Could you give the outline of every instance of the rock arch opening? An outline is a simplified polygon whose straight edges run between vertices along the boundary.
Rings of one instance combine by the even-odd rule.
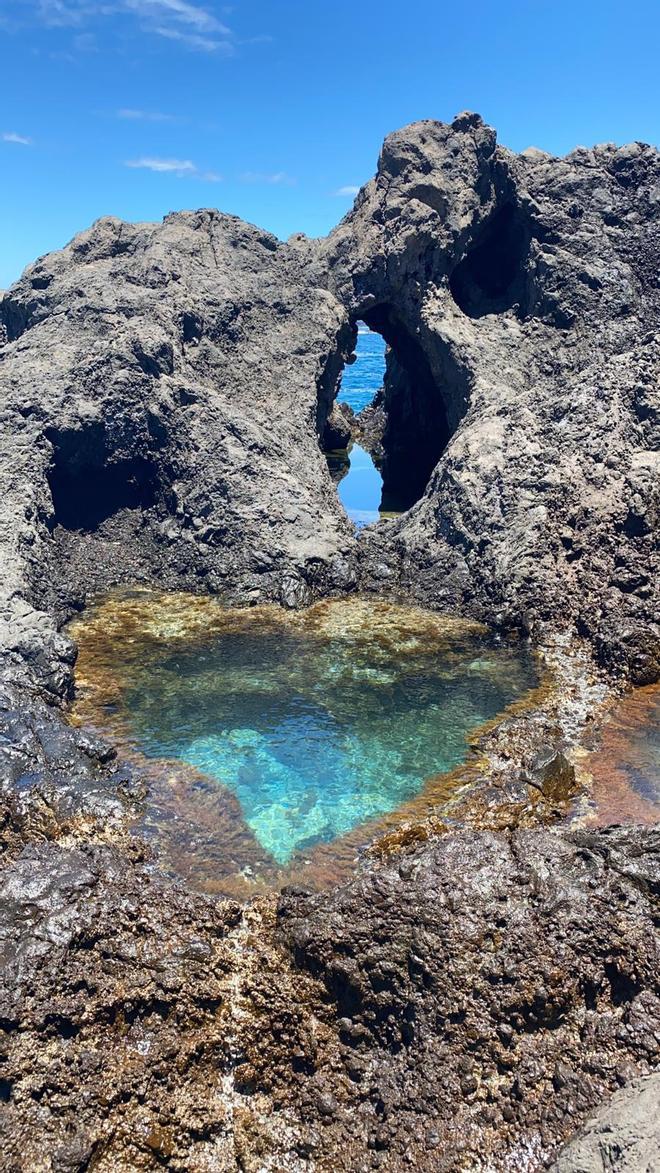
[[[51,529],[61,525],[64,529],[91,533],[116,513],[126,509],[145,510],[156,504],[158,492],[157,474],[152,461],[142,456],[114,456],[109,449],[104,426],[99,422],[80,429],[51,429],[47,436],[53,447],[52,459],[47,474],[53,508]]]
[[[520,208],[510,201],[497,210],[486,223],[474,244],[450,275],[450,290],[455,302],[464,313],[473,318],[478,318],[488,314],[501,313],[516,307],[521,316],[527,312],[530,295],[530,277],[527,263],[532,235],[529,220]]]
[[[343,503],[357,510],[350,470],[371,493],[369,520],[377,520],[379,516],[404,512],[420,499],[439,460],[465,410],[468,396],[468,377],[446,342],[430,334],[423,342],[391,304],[382,304],[363,311],[354,327],[357,333],[357,362],[343,385],[323,431],[323,446],[330,457],[330,466]],[[380,344],[380,367],[369,365],[369,357],[360,345],[360,335],[367,334]],[[345,392],[345,385],[367,389],[366,397]],[[355,380],[354,371],[365,371],[368,378]],[[381,499],[374,506],[373,497],[377,487]],[[372,473],[371,462],[379,479],[376,487]],[[357,453],[357,464],[351,464],[351,452]]]

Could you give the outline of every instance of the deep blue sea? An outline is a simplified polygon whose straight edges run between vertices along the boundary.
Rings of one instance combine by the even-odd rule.
[[[357,413],[369,404],[383,383],[385,367],[385,343],[381,335],[370,331],[364,324],[359,324],[356,351],[357,358],[354,364],[345,368],[342,378],[341,388],[338,397],[338,401],[347,403]]]

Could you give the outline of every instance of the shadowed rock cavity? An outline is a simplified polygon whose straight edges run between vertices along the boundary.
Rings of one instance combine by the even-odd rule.
[[[53,508],[52,528],[58,525],[73,531],[92,532],[116,513],[125,509],[146,510],[156,503],[158,492],[157,474],[153,463],[145,456],[117,457],[109,450],[105,430],[101,424],[95,423],[79,429],[53,429],[47,434],[53,446],[53,458],[47,473]]]
[[[451,274],[449,284],[452,297],[462,311],[472,318],[479,318],[488,314],[505,312],[515,307],[521,317],[528,311],[532,292],[527,264],[532,236],[529,220],[519,208],[510,202],[500,207],[484,225],[473,245]]]

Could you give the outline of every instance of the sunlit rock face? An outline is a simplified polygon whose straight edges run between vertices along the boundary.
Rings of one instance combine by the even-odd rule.
[[[418,122],[386,138],[375,177],[362,190],[351,213],[324,242],[295,237],[284,243],[232,217],[208,210],[172,214],[160,224],[133,225],[106,218],[30,268],[0,302],[0,372],[4,417],[0,455],[0,525],[6,568],[2,612],[25,645],[34,637],[42,648],[49,622],[30,610],[62,617],[91,590],[134,581],[300,605],[331,591],[402,589],[429,604],[542,630],[561,627],[589,636],[605,664],[647,684],[658,674],[657,632],[649,626],[658,574],[658,310],[658,151],[640,144],[579,149],[559,160],[534,149],[513,155],[477,115],[465,114],[450,123]],[[359,319],[381,334],[389,345],[383,402],[386,416],[381,455],[385,494],[420,502],[393,526],[378,528],[358,543],[333,490],[320,444]],[[59,670],[32,660],[43,679],[60,690],[68,672],[50,625],[48,657],[60,658]]]
[[[0,377],[6,422],[0,440],[2,495],[0,530],[5,560],[0,611],[25,630],[45,629],[48,621],[28,613],[31,606],[61,619],[89,592],[119,582],[145,582],[301,602],[314,581],[320,590],[351,584],[345,554],[355,539],[335,495],[318,442],[352,338],[343,307],[313,278],[313,248],[302,240],[288,245],[236,218],[212,210],[172,214],[160,224],[128,224],[109,218],[97,222],[63,250],[37,261],[3,299],[0,310]]]
[[[154,596],[145,593],[108,598],[69,628],[79,647],[76,718],[123,742],[153,780],[144,826],[156,841],[166,840],[173,859],[187,853],[188,870],[217,882],[237,872],[283,880],[277,869],[300,866],[321,845],[336,844],[323,859],[352,857],[376,835],[382,817],[403,808],[408,816],[428,785],[432,788],[467,756],[469,738],[537,684],[537,669],[528,648],[518,641],[501,641],[476,625],[397,605],[354,600],[323,603],[290,616],[278,608],[225,609],[211,600],[182,595]],[[189,827],[202,824],[195,846]]]
[[[384,583],[383,561],[416,597],[542,627],[574,626],[594,640],[608,665],[628,667],[640,683],[651,682],[659,670],[653,600],[658,580],[659,465],[658,341],[660,228],[660,154],[645,144],[580,148],[560,159],[532,149],[517,155],[497,144],[495,132],[476,115],[464,114],[450,125],[429,121],[408,126],[385,139],[376,176],[361,190],[353,209],[323,245],[330,286],[351,313],[382,333],[390,346],[384,396],[386,413],[383,471],[385,487],[416,477],[426,490],[420,503],[394,525],[366,537],[373,581]]]

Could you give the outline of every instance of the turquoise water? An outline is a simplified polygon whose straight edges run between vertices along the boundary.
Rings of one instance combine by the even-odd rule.
[[[358,323],[358,335],[356,349],[356,361],[344,369],[338,401],[347,403],[357,413],[370,404],[383,382],[385,367],[385,343],[381,335],[370,331],[363,323]]]
[[[427,779],[450,770],[466,757],[466,736],[537,682],[533,661],[523,647],[463,632],[447,634],[440,619],[389,605],[346,601],[320,605],[302,618],[283,621],[256,610],[236,627],[187,642],[179,638],[154,648],[139,662],[134,638],[121,708],[134,740],[146,756],[184,761],[235,794],[245,821],[260,844],[278,864],[286,864],[294,854],[328,842],[372,818],[395,809],[419,793]]]

